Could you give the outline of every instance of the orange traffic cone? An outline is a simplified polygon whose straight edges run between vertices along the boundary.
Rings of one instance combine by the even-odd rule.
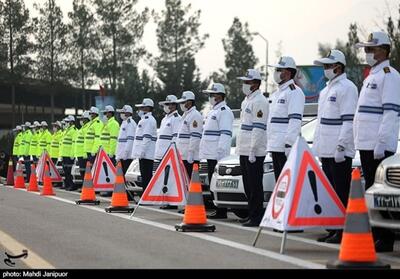
[[[35,164],[32,164],[31,167],[31,172],[29,184],[27,191],[34,192],[39,192],[38,183],[37,181],[36,170]]]
[[[101,201],[96,200],[95,192],[94,190],[92,177],[91,172],[91,164],[88,160],[86,167],[84,178],[84,180],[81,193],[81,199],[78,201],[76,201],[76,204],[80,204],[99,205]]]
[[[118,162],[117,167],[117,174],[113,191],[111,205],[110,207],[105,208],[105,211],[109,213],[116,212],[128,212],[130,213],[134,211],[134,208],[129,206],[129,203],[126,191],[123,172],[121,162]]]
[[[25,184],[25,182],[22,167],[22,163],[20,160],[17,165],[16,176],[14,187],[16,189],[26,189]]]
[[[46,196],[50,196],[55,195],[54,190],[53,192],[53,187],[51,179],[49,172],[49,169],[48,164],[45,164],[45,171],[43,179],[43,186],[42,190],[41,195]]]
[[[12,160],[10,157],[7,173],[7,178],[6,185],[9,186],[13,186],[14,184],[14,179],[13,164]]]
[[[198,164],[194,164],[193,168],[193,172],[191,180],[187,203],[185,207],[185,211],[183,223],[175,226],[176,231],[189,232],[215,232],[215,225],[207,224],[206,210],[204,204],[201,184],[199,176],[199,169]]]
[[[328,262],[327,267],[335,269],[369,269],[373,268],[384,269],[389,269],[390,265],[380,262],[377,258],[373,238],[369,221],[368,211],[364,195],[364,190],[361,184],[361,176],[360,171],[357,167],[352,174],[352,180],[349,200],[346,212],[346,220],[338,260],[333,262]]]

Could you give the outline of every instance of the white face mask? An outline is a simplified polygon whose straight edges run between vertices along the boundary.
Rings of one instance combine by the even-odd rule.
[[[366,60],[367,64],[371,66],[372,67],[378,62],[374,57],[374,53],[366,53]]]
[[[251,89],[251,85],[247,84],[243,84],[242,88],[242,92],[247,96],[248,96],[252,93]]]
[[[188,108],[186,108],[185,104],[180,104],[180,107],[183,112],[189,111],[188,110]]]
[[[209,97],[209,101],[211,105],[211,106],[215,106],[217,103],[216,99],[214,98],[216,97]]]
[[[169,106],[165,105],[164,104],[163,109],[166,114],[168,114],[172,111],[169,109]]]
[[[123,121],[127,119],[127,116],[123,113],[119,115],[121,116],[120,117]]]
[[[334,72],[336,68],[332,69],[330,69],[324,70],[324,74],[327,79],[330,80],[334,79],[334,78],[338,75]]]
[[[139,117],[141,117],[142,118],[145,114],[145,112],[143,111],[138,111],[138,113],[137,113]]]
[[[282,72],[275,71],[273,77],[276,84],[277,82],[278,86],[282,81],[281,74]]]

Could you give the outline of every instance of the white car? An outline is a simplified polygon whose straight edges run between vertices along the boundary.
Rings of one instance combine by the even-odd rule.
[[[220,161],[216,166],[211,183],[210,189],[214,194],[214,203],[217,207],[224,208],[229,208],[236,215],[241,218],[245,218],[248,214],[247,205],[248,204],[244,189],[239,159],[239,155],[231,155],[231,156]],[[264,206],[268,206],[267,205],[275,186],[275,176],[273,170],[272,158],[267,154],[264,163],[263,190],[264,190]],[[312,143],[317,122],[317,119],[314,117],[302,126],[302,135],[311,147]],[[359,157],[357,156],[353,161],[353,167],[357,167],[361,166]]]
[[[400,231],[400,153],[400,134],[399,137],[399,144],[397,150],[397,154],[384,160],[378,167],[376,172],[374,185],[366,191],[366,199],[370,217],[371,226],[389,229],[395,231]]]

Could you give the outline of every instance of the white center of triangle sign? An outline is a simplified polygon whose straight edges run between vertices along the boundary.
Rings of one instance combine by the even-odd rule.
[[[91,172],[93,179],[93,184],[95,191],[109,192],[113,192],[116,176],[116,169],[112,162],[104,150],[104,149],[100,148],[95,160],[94,165]]]
[[[45,164],[47,164],[49,168],[49,173],[52,182],[61,182],[63,181],[61,176],[58,171],[55,165],[49,156],[49,154],[45,150],[40,157],[38,163],[36,170],[36,175],[38,179],[38,182],[43,182],[44,180],[44,174]]]
[[[262,221],[260,227],[269,227],[280,231],[284,231],[286,236],[286,232],[303,230],[309,228],[338,229],[343,228],[345,220],[345,208],[322,170],[313,155],[306,141],[300,136],[294,145],[287,161],[277,182],[264,216]],[[253,245],[255,244],[259,235],[258,233]]]
[[[171,144],[168,150],[160,164],[143,194],[139,204],[166,205],[173,205],[178,206],[185,205],[189,180],[181,159],[180,155],[176,148],[176,144]]]

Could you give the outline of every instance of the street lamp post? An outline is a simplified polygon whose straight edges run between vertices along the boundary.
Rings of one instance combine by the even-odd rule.
[[[254,32],[256,33],[252,33],[252,34],[260,37],[265,41],[266,45],[266,63],[265,76],[266,74],[265,81],[265,91],[268,95],[268,75],[269,77],[268,69],[269,59],[268,61],[269,53],[269,41],[262,35],[258,32]]]

